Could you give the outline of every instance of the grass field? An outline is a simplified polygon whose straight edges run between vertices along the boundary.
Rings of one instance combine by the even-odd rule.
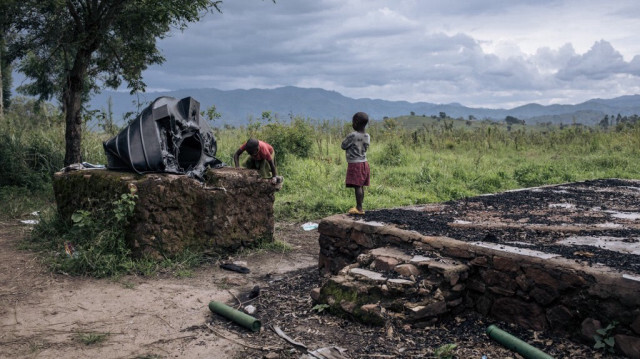
[[[367,130],[371,136],[371,146],[367,154],[372,173],[371,185],[365,192],[365,209],[384,208],[443,201],[516,188],[608,177],[640,178],[640,163],[637,159],[640,148],[640,123],[626,123],[605,130],[580,126],[550,127],[506,126],[500,123],[412,116],[405,116],[371,123]],[[273,144],[276,149],[279,172],[285,177],[285,184],[276,197],[275,208],[277,220],[304,221],[346,211],[355,203],[353,190],[344,187],[346,164],[340,144],[345,135],[351,131],[350,124],[338,121],[315,121],[311,119],[295,118],[285,123],[271,120],[268,116],[245,127],[214,129],[218,146],[217,157],[232,166],[232,156],[238,146],[251,135]],[[1,126],[0,158],[2,175],[0,182],[1,215],[15,217],[39,209],[51,200],[50,175],[61,168],[64,151],[63,128],[60,116],[53,108],[47,108],[46,112],[29,114],[9,113]],[[86,130],[83,139],[83,157],[90,163],[106,163],[102,142],[113,135],[98,131],[100,127]]]

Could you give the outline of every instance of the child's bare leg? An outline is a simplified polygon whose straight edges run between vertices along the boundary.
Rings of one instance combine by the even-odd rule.
[[[360,211],[364,210],[363,209],[362,204],[363,204],[364,194],[364,187],[360,186],[356,187],[354,187],[355,191],[356,204],[356,208]]]

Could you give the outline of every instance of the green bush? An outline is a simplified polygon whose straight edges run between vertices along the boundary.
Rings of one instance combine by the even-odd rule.
[[[399,166],[406,163],[407,158],[404,153],[403,145],[398,140],[394,140],[383,144],[383,151],[374,152],[369,156],[367,156],[371,158],[370,161],[384,166]]]
[[[47,133],[38,132],[29,137],[26,153],[29,160],[30,168],[36,172],[46,174],[47,181],[51,179],[53,174],[61,169],[64,163],[64,152],[62,146],[54,142]]]
[[[45,208],[51,206],[54,201],[52,187],[47,187],[39,190],[35,190],[19,186],[0,186],[0,218],[12,218],[10,219],[24,218],[32,213],[41,211]]]
[[[188,250],[160,260],[149,258],[132,258],[129,245],[126,240],[126,231],[135,207],[135,188],[131,188],[131,193],[123,194],[109,206],[97,208],[92,211],[78,210],[71,217],[71,223],[64,222],[56,212],[41,215],[39,223],[35,226],[29,238],[23,243],[23,247],[43,252],[47,262],[52,270],[74,275],[87,275],[100,278],[105,277],[117,277],[121,275],[135,273],[150,275],[161,270],[170,270],[177,276],[189,276],[191,268],[201,264],[203,259],[203,253],[195,253]]]
[[[136,194],[121,194],[121,198],[113,202],[111,208],[104,207],[91,212],[80,210],[75,212],[72,216],[72,225],[70,226],[60,223],[49,224],[56,228],[53,232],[58,232],[57,239],[52,244],[60,255],[53,257],[52,266],[54,270],[77,275],[90,275],[96,277],[109,277],[131,272],[135,265],[125,239],[127,225],[135,207]],[[43,228],[51,228],[44,223],[37,227],[34,239],[43,232]],[[54,218],[53,222],[61,222],[59,218]],[[48,241],[48,238],[39,237],[40,240]]]
[[[472,183],[471,187],[479,192],[484,194],[489,193],[493,193],[497,192],[501,188],[503,188],[503,178],[497,174],[490,174],[481,176]]]
[[[65,149],[64,126],[63,115],[54,104],[39,102],[33,99],[17,97],[12,99],[11,107],[8,108],[0,123],[0,186],[17,186],[35,190],[39,190],[50,186],[52,175],[63,167]],[[105,158],[102,146],[103,134],[96,133],[83,128],[83,156],[92,160]]]
[[[513,175],[518,184],[524,187],[532,187],[550,183],[551,179],[556,178],[561,178],[560,173],[552,166],[548,165],[526,164],[526,165],[516,168]]]
[[[262,139],[273,146],[278,161],[284,163],[289,155],[294,155],[301,158],[308,158],[311,154],[312,149],[314,142],[314,128],[309,122],[297,117],[292,119],[290,124],[286,124],[279,122],[272,122],[261,127],[261,132]]]
[[[22,138],[15,135],[5,134],[0,134],[0,186],[12,186],[25,187],[31,189],[41,189],[50,183],[52,174],[63,166],[63,154],[48,141],[39,134]]]
[[[624,158],[620,156],[617,156],[608,156],[596,158],[591,163],[590,167],[594,168],[609,169],[617,169],[628,168],[630,160],[628,157]]]
[[[421,183],[426,184],[436,181],[440,180],[442,177],[442,173],[436,169],[431,168],[428,164],[423,164],[417,174],[415,179],[417,183]]]

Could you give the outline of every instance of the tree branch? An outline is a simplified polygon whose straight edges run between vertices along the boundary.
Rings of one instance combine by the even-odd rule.
[[[78,28],[82,28],[82,22],[76,8],[75,7],[71,0],[66,0],[67,7]]]

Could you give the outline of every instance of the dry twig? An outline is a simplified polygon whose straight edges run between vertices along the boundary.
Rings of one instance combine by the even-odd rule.
[[[281,350],[283,348],[275,347],[262,347],[254,346],[232,338],[230,338],[219,332],[214,329],[209,323],[205,323],[208,328],[215,334],[220,337],[227,340],[239,345],[252,349],[260,350],[265,351],[277,350]]]

